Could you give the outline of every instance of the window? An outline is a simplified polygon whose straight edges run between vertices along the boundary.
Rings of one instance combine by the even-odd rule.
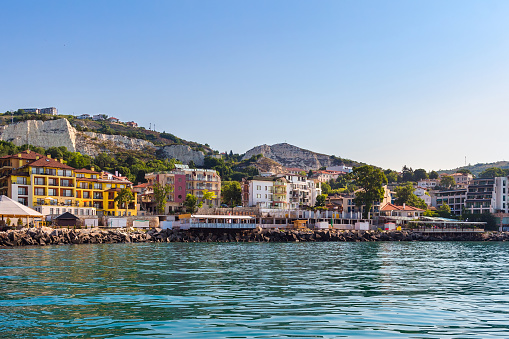
[[[56,208],[56,214],[60,214],[60,209],[58,208]]]
[[[102,184],[98,183],[94,183],[94,189],[102,189]]]
[[[38,177],[34,178],[34,184],[37,185],[43,185],[45,184],[44,179],[45,178],[36,178]]]
[[[18,184],[22,184],[26,185],[27,183],[27,178],[22,177],[18,177],[16,183]]]
[[[78,178],[83,178],[86,176],[82,173],[77,173],[76,176]]]
[[[256,196],[257,198],[261,198],[261,194],[257,194]]]
[[[40,195],[40,196],[44,195],[44,188],[35,188],[34,190],[34,194],[36,195]]]
[[[58,186],[58,179],[53,178],[49,178],[48,181],[48,185],[53,186]]]
[[[18,195],[28,195],[28,189],[25,187],[18,187]]]
[[[258,184],[256,189],[258,190],[261,190],[261,186],[259,185]]]
[[[58,189],[48,189],[48,195],[51,196],[58,196]]]
[[[62,192],[62,196],[67,197],[71,197],[72,195],[72,190],[70,190],[64,189]]]
[[[54,214],[53,211],[54,213],[54,209],[52,208],[50,208],[50,214]]]
[[[67,187],[71,187],[72,185],[71,186],[71,181],[67,179],[62,179],[61,182],[61,186]]]
[[[90,197],[90,192],[86,191],[84,191],[83,194],[83,198],[85,199],[89,199]]]

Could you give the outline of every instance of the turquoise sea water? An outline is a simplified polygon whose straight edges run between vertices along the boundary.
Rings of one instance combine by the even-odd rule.
[[[509,243],[430,242],[379,242],[374,243],[251,243],[247,244],[221,243],[116,244],[14,248],[0,249],[0,338],[339,338],[343,337],[414,338],[509,338]]]

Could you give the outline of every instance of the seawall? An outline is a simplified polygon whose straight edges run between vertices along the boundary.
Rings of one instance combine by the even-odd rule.
[[[120,229],[64,229],[54,229],[45,227],[0,232],[0,247],[31,246],[59,245],[68,244],[156,242],[357,242],[390,241],[509,241],[509,232],[491,232],[471,234],[437,234],[425,235],[410,231],[395,231],[389,232],[367,231],[327,231],[263,230],[259,229],[246,231],[205,230],[171,230],[151,229],[147,232],[143,231],[128,232]]]

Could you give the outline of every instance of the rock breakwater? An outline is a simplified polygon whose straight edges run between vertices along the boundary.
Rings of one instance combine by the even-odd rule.
[[[113,229],[105,230],[96,228],[92,229],[55,229],[43,227],[0,232],[0,247],[31,246],[38,246],[72,244],[159,242],[352,242],[387,241],[509,241],[509,232],[495,232],[460,234],[425,234],[409,231],[396,231],[388,232],[366,231],[306,231],[284,230],[263,230],[259,228],[255,230],[234,231],[216,230],[207,231],[201,230],[162,230],[158,228],[147,231],[130,231],[119,229]]]

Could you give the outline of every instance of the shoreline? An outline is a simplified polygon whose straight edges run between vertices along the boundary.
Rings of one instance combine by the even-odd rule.
[[[367,231],[313,230],[309,231],[297,230],[264,230],[260,229],[250,230],[171,230],[151,229],[147,231],[129,231],[118,229],[55,229],[47,227],[42,227],[0,232],[0,247],[44,246],[49,245],[82,244],[158,242],[275,242],[279,243],[286,242],[364,242],[387,241],[503,241],[509,241],[509,232],[499,232],[440,234],[423,234],[411,231]]]

